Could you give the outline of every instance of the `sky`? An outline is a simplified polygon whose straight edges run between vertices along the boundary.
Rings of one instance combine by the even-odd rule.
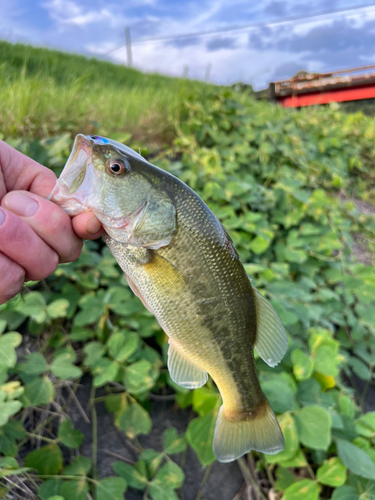
[[[144,71],[211,81],[218,84],[232,84],[239,81],[250,84],[257,90],[268,87],[269,82],[291,77],[298,71],[325,72],[375,64],[375,3],[357,0],[317,0],[310,2],[302,0],[99,0],[0,0],[0,38],[14,42],[24,42],[107,59],[119,64],[127,64],[127,54],[125,46],[125,27],[130,30],[133,67]]]

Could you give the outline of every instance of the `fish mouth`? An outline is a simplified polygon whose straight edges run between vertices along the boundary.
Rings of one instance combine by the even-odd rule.
[[[47,199],[57,204],[62,208],[70,215],[75,215],[90,210],[88,204],[90,195],[92,188],[92,178],[94,174],[93,169],[89,167],[91,163],[93,142],[88,138],[82,134],[78,134],[75,139],[72,151],[63,170],[52,191]]]

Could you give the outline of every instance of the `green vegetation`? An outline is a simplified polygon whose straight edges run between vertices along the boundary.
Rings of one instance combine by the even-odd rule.
[[[255,286],[273,303],[289,333],[289,349],[281,364],[272,370],[259,357],[256,361],[262,387],[278,416],[286,441],[285,451],[273,456],[252,453],[259,482],[242,459],[238,462],[242,472],[264,500],[270,487],[284,500],[317,499],[349,500],[374,498],[375,490],[375,412],[362,413],[366,388],[362,395],[356,390],[353,372],[367,387],[374,382],[375,350],[375,266],[356,261],[353,251],[354,240],[366,235],[370,262],[375,243],[375,217],[359,212],[356,200],[373,203],[375,198],[375,124],[368,116],[342,114],[334,107],[293,111],[246,99],[241,94],[224,89],[208,89],[203,95],[195,92],[179,106],[179,115],[175,122],[173,143],[151,160],[181,178],[200,194],[229,231],[247,271]],[[107,249],[98,242],[88,242],[77,262],[62,265],[44,283],[29,283],[22,297],[0,307],[0,428],[0,474],[4,477],[2,495],[22,478],[22,487],[32,488],[42,500],[86,500],[88,491],[97,499],[121,500],[127,487],[143,491],[145,500],[177,500],[184,480],[183,464],[186,447],[191,446],[208,472],[213,461],[212,438],[220,397],[211,379],[202,389],[184,390],[171,381],[166,368],[166,337],[150,314],[128,288],[120,270]],[[113,476],[99,480],[96,469],[96,403],[103,400],[116,425],[139,451],[136,464],[113,461]],[[162,450],[142,449],[136,436],[153,432],[149,412],[149,393],[157,394],[174,393],[179,408],[192,407],[196,415],[182,436],[173,427],[164,433]],[[28,135],[17,138],[9,128],[4,131],[5,139],[58,172],[66,159],[73,141],[68,129],[47,121],[44,138]],[[93,438],[92,459],[79,455],[70,460],[68,450],[79,450],[83,437],[66,415],[82,374],[92,375],[91,403]],[[20,331],[33,337],[38,350],[30,353],[23,346]],[[61,401],[61,390],[68,388],[67,407],[49,405],[55,400]],[[49,411],[41,420],[32,417],[48,405]],[[39,435],[43,445],[35,450],[35,437]],[[40,124],[48,118],[38,115]],[[106,395],[97,398],[98,389]]]
[[[88,133],[96,131],[104,135],[112,135],[126,132],[137,138],[147,139],[149,143],[168,139],[173,134],[172,120],[177,118],[180,107],[187,93],[203,87],[203,83],[167,77],[155,74],[144,74],[137,70],[91,58],[17,44],[13,45],[0,41],[0,130],[8,137],[26,136],[30,138],[59,133],[66,131],[75,134],[84,129]]]

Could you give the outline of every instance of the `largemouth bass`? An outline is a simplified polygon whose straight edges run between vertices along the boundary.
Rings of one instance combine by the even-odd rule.
[[[218,415],[212,448],[219,462],[229,462],[252,450],[273,454],[284,449],[284,440],[276,418],[260,386],[255,367],[253,352],[254,346],[262,359],[272,367],[280,362],[287,348],[287,336],[280,320],[272,306],[251,284],[230,237],[217,218],[197,194],[179,179],[149,163],[141,156],[129,148],[115,141],[96,136],[78,135],[67,163],[50,197],[72,216],[91,209],[105,227],[104,240],[125,274],[130,287],[157,320],[169,339],[168,366],[171,378],[182,387],[193,389],[203,386],[210,375],[219,389],[223,402]]]

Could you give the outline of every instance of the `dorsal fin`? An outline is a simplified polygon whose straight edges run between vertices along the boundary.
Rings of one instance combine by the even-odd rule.
[[[286,332],[277,313],[270,303],[260,294],[258,290],[252,287],[254,292],[256,315],[257,330],[255,343],[254,345],[259,355],[269,366],[274,367],[281,361],[288,347],[288,341]]]
[[[208,378],[207,373],[196,366],[186,358],[178,351],[173,342],[169,338],[168,363],[168,367],[170,375],[173,381],[182,387],[190,389],[195,389],[203,386],[207,382]]]

